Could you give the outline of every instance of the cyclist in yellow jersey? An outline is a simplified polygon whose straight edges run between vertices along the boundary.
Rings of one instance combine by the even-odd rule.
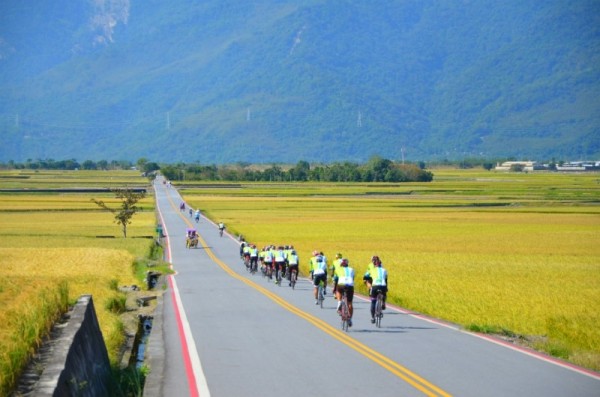
[[[337,299],[336,293],[336,289],[337,283],[335,279],[335,272],[336,268],[341,267],[342,255],[341,253],[337,253],[333,262],[330,269],[331,271],[331,278],[333,281],[333,294],[336,299]]]
[[[275,268],[277,272],[281,272],[279,274],[283,277],[284,272],[285,274],[286,266],[286,258],[285,251],[283,246],[279,246],[274,252]]]
[[[271,273],[274,269],[274,257],[271,245],[265,248],[264,262],[267,269],[267,271],[270,267]],[[272,279],[272,272],[269,277],[269,279]]]
[[[265,259],[266,251],[266,247],[264,247],[260,250],[259,255],[259,260],[261,268],[261,270],[264,270],[265,266]]]
[[[291,250],[291,251],[287,258],[288,268],[288,276],[287,278],[289,282],[289,286],[291,286],[291,277],[292,271],[296,270],[296,276],[298,276],[299,258],[295,250]]]
[[[258,264],[258,260],[259,252],[255,244],[251,244],[250,247],[249,251],[250,257],[250,265],[251,269],[257,268]]]
[[[354,283],[354,269],[349,266],[349,261],[346,259],[342,259],[340,266],[336,267],[334,277],[337,283],[336,292],[336,296],[338,301],[337,310],[340,310],[343,292],[346,292],[347,299],[350,318],[348,321],[348,326],[352,326],[353,307]]]
[[[250,256],[251,246],[250,244],[246,244],[243,249],[243,259],[246,264],[247,262],[247,266],[249,269],[250,265]]]
[[[373,256],[371,262],[368,267],[363,279],[369,290],[369,294],[371,298],[371,322],[374,323],[375,321],[374,315],[377,295],[380,290],[383,294],[383,305],[382,309],[385,310],[385,304],[388,290],[387,286],[388,282],[388,272],[383,266],[379,256]]]
[[[326,286],[327,278],[327,268],[322,256],[319,251],[313,251],[313,257],[311,257],[309,261],[311,278],[313,280],[314,290],[315,304],[319,304],[318,299],[318,287],[321,281],[325,287]]]

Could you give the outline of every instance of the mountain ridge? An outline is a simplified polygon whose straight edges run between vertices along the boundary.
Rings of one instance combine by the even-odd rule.
[[[474,156],[539,158],[600,157],[600,3],[582,0],[566,6],[560,1],[457,2],[411,1],[383,5],[346,1],[311,0],[298,5],[290,1],[209,1],[199,4],[189,0],[135,2],[123,0],[84,2],[57,1],[37,12],[29,5],[7,0],[0,35],[0,49],[24,40],[26,28],[35,29],[36,46],[17,47],[0,61],[0,134],[5,143],[0,150],[0,160],[35,158],[152,158],[161,161],[195,161],[207,163],[365,160],[375,154],[398,160],[403,150],[408,159],[421,160]],[[89,25],[97,14],[114,23],[107,32]],[[41,33],[62,20],[61,28],[45,42]],[[31,61],[37,47],[46,47],[36,63]],[[111,17],[111,3],[121,17]],[[10,27],[23,20],[22,28]]]

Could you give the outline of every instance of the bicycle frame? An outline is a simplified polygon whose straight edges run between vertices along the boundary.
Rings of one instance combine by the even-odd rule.
[[[349,327],[349,321],[350,317],[346,291],[343,291],[340,308],[341,320],[341,329],[347,332]]]
[[[381,327],[381,323],[383,316],[382,308],[383,306],[383,293],[380,291],[378,291],[376,299],[375,312],[376,327],[380,328]]]
[[[318,290],[317,295],[318,303],[321,309],[322,307],[323,309],[324,293],[324,286],[322,281],[321,281],[318,286]]]

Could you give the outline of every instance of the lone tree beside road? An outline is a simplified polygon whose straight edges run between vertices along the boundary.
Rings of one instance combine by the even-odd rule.
[[[136,206],[137,202],[146,197],[146,191],[134,192],[133,190],[125,188],[126,189],[110,189],[115,193],[115,197],[121,201],[121,208],[110,208],[102,200],[90,199],[95,203],[102,208],[115,214],[115,223],[120,224],[122,227],[123,234],[126,239],[127,235],[127,225],[131,223],[131,219],[135,213],[141,210],[141,207]]]

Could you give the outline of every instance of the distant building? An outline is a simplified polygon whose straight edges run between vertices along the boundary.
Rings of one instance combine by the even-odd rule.
[[[510,171],[517,167],[522,167],[522,171],[527,171],[542,170],[547,169],[543,165],[539,165],[534,161],[507,161],[497,165],[494,170],[501,171]]]
[[[557,171],[596,171],[600,170],[600,161],[575,161],[573,162],[566,162],[561,165],[557,165],[556,168]]]
[[[499,162],[495,168],[496,171],[510,171],[518,168],[522,171],[526,172],[544,170],[569,171],[573,172],[596,171],[600,171],[600,161],[580,161],[566,162],[559,165],[555,165],[553,169],[549,164],[539,164],[534,161],[507,161],[500,164]]]

